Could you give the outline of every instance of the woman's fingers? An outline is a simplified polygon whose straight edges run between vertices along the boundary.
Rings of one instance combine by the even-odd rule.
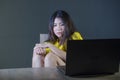
[[[34,52],[35,53],[39,55],[45,55],[46,54],[46,50],[45,49],[47,46],[47,44],[43,43],[39,44],[41,43],[37,43],[36,45],[35,43]]]
[[[40,53],[40,52],[39,48],[34,48],[34,52],[39,55]]]
[[[34,47],[34,52],[39,55],[45,54],[46,52],[45,48],[38,47]]]
[[[40,53],[44,55],[46,52],[45,48],[40,48]]]
[[[39,48],[40,52],[40,54],[43,54],[44,52],[42,48]]]

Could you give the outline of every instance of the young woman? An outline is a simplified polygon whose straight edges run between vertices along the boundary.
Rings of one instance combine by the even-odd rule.
[[[62,10],[57,10],[59,11],[54,12],[50,19],[49,24],[49,31],[48,36],[49,34],[48,40],[43,43],[37,44],[35,46],[33,51],[32,66],[33,67],[53,67],[65,65],[66,59],[67,40],[83,40],[83,38],[82,38],[80,33],[77,31],[76,30],[74,25],[68,13]]]

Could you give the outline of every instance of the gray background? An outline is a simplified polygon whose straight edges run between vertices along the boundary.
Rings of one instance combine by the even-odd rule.
[[[35,44],[39,42],[39,34],[42,33],[47,33],[48,31],[48,21],[51,14],[55,11],[59,9],[61,9],[67,11],[71,16],[76,26],[81,33],[84,39],[92,39],[111,38],[120,38],[120,0],[0,0],[0,68],[16,68],[27,67],[31,67],[32,55],[33,48]]]

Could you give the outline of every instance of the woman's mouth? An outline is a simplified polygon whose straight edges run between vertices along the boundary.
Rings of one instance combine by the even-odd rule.
[[[57,34],[61,34],[63,32],[57,32]]]
[[[62,32],[57,32],[57,35],[62,35]]]

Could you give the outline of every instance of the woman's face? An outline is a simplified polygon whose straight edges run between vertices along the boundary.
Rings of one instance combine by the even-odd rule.
[[[59,38],[61,38],[63,36],[64,32],[65,26],[61,18],[55,18],[54,23],[54,25],[53,30],[55,35]]]

